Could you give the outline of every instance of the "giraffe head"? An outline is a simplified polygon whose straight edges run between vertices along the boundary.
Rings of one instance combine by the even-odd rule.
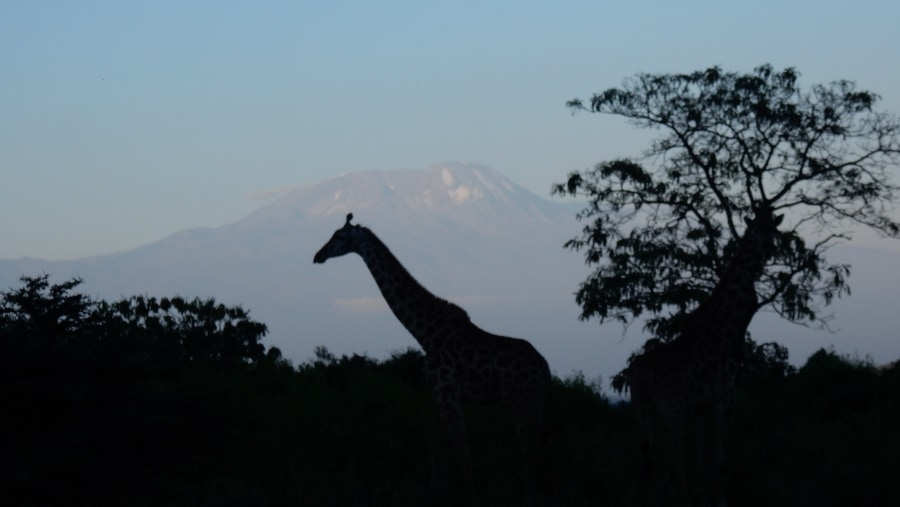
[[[751,243],[748,253],[763,261],[768,258],[774,253],[775,247],[775,238],[777,230],[783,219],[783,215],[774,215],[774,210],[768,202],[763,202],[753,207],[753,218],[743,217],[747,227],[745,232],[743,241]]]
[[[314,255],[314,263],[324,263],[327,259],[344,255],[353,252],[359,253],[359,247],[364,235],[364,231],[362,227],[358,225],[351,225],[350,221],[354,218],[352,213],[348,213],[346,219],[344,226],[334,232],[332,238]]]

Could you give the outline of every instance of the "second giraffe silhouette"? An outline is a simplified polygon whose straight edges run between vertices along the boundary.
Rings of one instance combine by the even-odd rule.
[[[702,478],[711,488],[706,492],[714,504],[726,505],[724,468],[725,462],[725,424],[735,397],[735,384],[739,373],[747,328],[760,306],[754,284],[763,273],[767,262],[774,252],[777,229],[783,219],[783,215],[774,215],[770,204],[764,202],[754,207],[754,219],[745,219],[747,227],[728,265],[708,298],[686,317],[680,334],[674,340],[651,347],[632,359],[623,373],[630,388],[633,405],[644,427],[645,473],[650,474],[651,414],[660,415],[671,439],[672,457],[682,502],[691,503],[685,471],[684,432],[686,419],[708,407],[712,410],[712,426],[707,434],[698,434],[698,440],[707,447],[702,465],[707,466]],[[663,503],[671,505],[675,502],[668,499]]]
[[[471,474],[471,461],[461,406],[461,400],[504,404],[512,411],[517,430],[526,448],[536,440],[542,423],[544,403],[551,379],[548,364],[543,356],[526,340],[495,335],[481,329],[471,322],[467,313],[459,306],[433,295],[414,279],[382,241],[369,228],[350,224],[353,213],[347,215],[346,222],[315,255],[313,263],[324,263],[327,259],[354,252],[363,259],[393,313],[417,341],[425,352],[426,375],[433,387],[442,420],[454,441],[466,472]]]

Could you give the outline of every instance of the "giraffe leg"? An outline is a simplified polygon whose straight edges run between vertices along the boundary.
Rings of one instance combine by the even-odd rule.
[[[655,413],[653,407],[649,405],[639,396],[635,396],[632,390],[632,405],[634,420],[637,426],[640,447],[641,469],[641,474],[634,493],[634,505],[663,505],[663,491],[664,481],[659,477],[653,475],[658,474],[660,467],[654,465],[654,460],[658,458],[659,450],[655,448],[654,435],[654,429]],[[658,456],[653,456],[655,451]]]
[[[638,424],[640,433],[640,447],[642,462],[642,480],[652,482],[653,464],[653,424],[652,411],[647,408],[642,401],[634,400],[633,405],[635,414],[635,418]]]
[[[512,412],[514,424],[519,443],[519,447],[523,458],[527,463],[531,460],[533,451],[536,445],[538,439],[537,430],[530,414],[522,410],[514,410]]]
[[[538,471],[540,445],[543,414],[543,404],[530,402],[520,406],[510,406],[519,443],[519,449],[521,457],[521,465],[518,471],[521,475],[520,481],[523,486],[524,505],[532,505],[541,503],[536,497],[537,490],[536,486],[540,475]]]
[[[461,406],[457,398],[442,401],[440,408],[442,419],[458,457],[460,465],[467,474],[471,474],[472,470],[472,464],[471,453],[469,448]]]
[[[468,443],[460,398],[460,391],[451,370],[438,363],[431,363],[426,369],[432,383],[439,410],[440,417],[456,458],[456,472],[461,473],[463,482],[469,491],[473,491],[474,477],[471,455]]]
[[[458,397],[444,398],[440,403],[440,412],[449,437],[456,458],[455,477],[456,475],[457,492],[462,500],[469,502],[473,501],[476,495],[475,477],[471,453],[466,432],[461,403]]]
[[[675,488],[681,504],[687,506],[691,505],[686,470],[687,466],[685,448],[685,412],[679,411],[675,414],[671,415],[668,421],[672,452],[672,459],[675,475]]]
[[[726,448],[725,450],[725,429],[727,422],[727,416],[730,408],[728,403],[724,401],[716,404],[715,416],[713,432],[714,439],[713,444],[713,456],[712,467],[713,489],[712,494],[716,496],[713,499],[714,504],[723,507],[727,506],[725,482]]]
[[[536,396],[535,399],[531,399],[510,403],[508,405],[513,417],[514,424],[523,452],[526,456],[530,458],[530,454],[537,448],[541,438],[541,432],[543,424],[543,396]]]

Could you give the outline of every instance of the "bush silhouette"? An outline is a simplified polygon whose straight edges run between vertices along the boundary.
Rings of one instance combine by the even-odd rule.
[[[5,410],[0,425],[0,467],[7,472],[0,505],[138,505],[518,505],[528,500],[555,505],[635,505],[643,498],[637,433],[628,402],[610,403],[598,381],[578,372],[554,380],[549,394],[533,498],[526,497],[516,470],[519,457],[505,411],[474,405],[466,405],[478,483],[475,499],[439,487],[440,456],[446,449],[434,399],[422,373],[422,352],[408,348],[380,361],[363,355],[336,356],[321,346],[312,358],[293,367],[276,348],[260,351],[262,326],[248,326],[247,312],[223,313],[212,300],[181,300],[134,297],[111,304],[76,294],[78,279],[53,286],[46,277],[23,279],[23,286],[0,294],[0,377],[0,398]],[[900,368],[877,369],[865,361],[821,349],[795,372],[777,348],[763,345],[755,351],[759,364],[741,385],[730,437],[729,501],[734,505],[892,505],[900,502],[900,487],[892,474],[900,465]],[[228,344],[213,343],[218,335]]]

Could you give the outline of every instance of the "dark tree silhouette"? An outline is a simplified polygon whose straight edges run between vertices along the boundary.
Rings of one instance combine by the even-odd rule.
[[[159,299],[146,296],[133,296],[112,304],[111,309],[119,332],[132,339],[152,342],[163,354],[180,362],[233,363],[252,363],[261,361],[267,358],[278,359],[281,353],[273,352],[268,355],[260,341],[267,331],[267,325],[250,320],[248,312],[239,306],[229,307],[217,302],[212,298],[188,300],[179,296]]]
[[[586,223],[581,235],[568,241],[565,247],[583,251],[587,263],[597,268],[579,287],[576,298],[582,309],[581,319],[617,320],[626,325],[648,312],[647,329],[664,341],[677,333],[680,318],[708,296],[727,264],[742,231],[738,229],[755,205],[768,204],[788,217],[776,241],[777,248],[758,284],[759,307],[770,306],[782,317],[797,323],[828,325],[821,307],[848,293],[849,265],[828,263],[824,252],[836,242],[850,238],[849,226],[863,225],[889,237],[900,238],[900,225],[889,216],[899,188],[890,176],[900,161],[900,123],[896,117],[875,109],[880,97],[843,80],[803,89],[797,83],[799,75],[792,67],[778,72],[766,64],[747,74],[725,72],[717,67],[688,74],[641,74],[592,97],[588,104],[576,99],[566,104],[573,110],[622,116],[638,127],[663,130],[664,135],[654,141],[641,158],[606,161],[589,170],[570,173],[566,182],[554,185],[554,194],[588,197],[589,204],[577,217]]]
[[[96,300],[75,291],[83,280],[77,277],[58,284],[50,284],[48,274],[35,277],[21,276],[22,287],[0,293],[0,337],[7,352],[28,350],[37,354],[53,351],[63,353],[92,354],[101,350],[107,355],[133,356],[146,354],[177,363],[254,363],[265,360],[276,361],[280,360],[280,351],[272,349],[267,353],[260,341],[267,331],[266,325],[250,319],[248,312],[239,306],[230,307],[216,302],[213,298],[188,300],[182,297],[162,298],[135,296],[112,303]]]
[[[62,347],[78,342],[89,341],[100,333],[104,323],[104,314],[100,304],[87,296],[74,291],[84,281],[76,276],[68,281],[52,285],[47,274],[33,277],[24,276],[19,279],[22,283],[21,288],[0,292],[0,330],[6,339],[19,345]]]

